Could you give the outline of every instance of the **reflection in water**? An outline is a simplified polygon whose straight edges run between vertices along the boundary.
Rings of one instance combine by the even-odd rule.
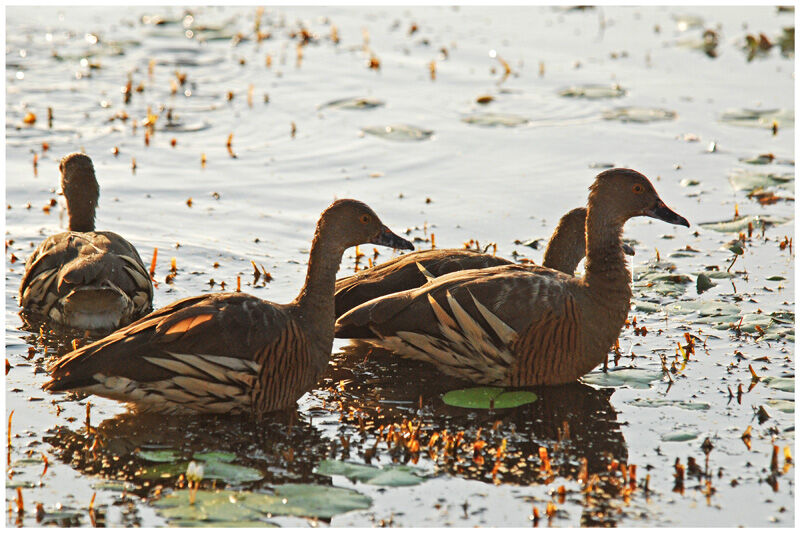
[[[332,480],[313,471],[322,459],[339,459],[378,465],[393,463],[414,464],[432,476],[441,473],[491,484],[552,485],[558,501],[581,505],[584,524],[616,524],[617,510],[633,491],[627,477],[627,449],[608,390],[600,390],[578,383],[565,386],[533,388],[540,400],[515,409],[485,410],[455,408],[442,403],[441,396],[446,391],[464,387],[465,383],[442,375],[424,363],[400,360],[357,343],[335,355],[328,374],[318,388],[301,400],[299,409],[275,413],[259,424],[248,417],[215,416],[175,417],[127,413],[75,431],[58,425],[43,440],[56,448],[57,457],[83,473],[131,483],[129,491],[140,496],[152,496],[163,489],[183,487],[186,462],[198,453],[215,451],[235,454],[234,465],[256,469],[264,476],[258,480],[204,480],[204,488],[228,486],[252,491],[287,482],[329,484]],[[559,486],[577,479],[593,489],[577,493],[562,491]],[[152,452],[167,452],[166,465],[152,458]]]

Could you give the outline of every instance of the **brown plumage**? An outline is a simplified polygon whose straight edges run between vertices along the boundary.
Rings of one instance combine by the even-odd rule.
[[[369,207],[355,200],[338,200],[328,207],[319,220],[311,249],[305,284],[295,300],[287,305],[275,304],[244,293],[221,293],[191,297],[177,301],[94,343],[65,355],[50,368],[52,379],[44,387],[50,391],[79,390],[127,402],[139,410],[160,412],[263,413],[288,407],[313,386],[325,370],[331,351],[335,318],[333,299],[335,275],[345,249],[358,244],[370,243],[412,250],[414,245],[392,233]]]
[[[337,336],[362,339],[405,356],[433,363],[446,373],[478,383],[520,386],[563,383],[575,380],[602,362],[620,332],[628,313],[631,298],[630,277],[624,256],[621,234],[624,223],[633,216],[648,216],[688,227],[688,222],[665,206],[647,178],[630,169],[612,169],[598,175],[590,190],[586,219],[586,275],[580,279],[548,268],[508,265],[446,274],[418,288],[387,295],[361,305],[342,316],[337,323]]]
[[[63,158],[60,164],[61,184],[69,215],[69,231],[48,237],[28,258],[20,289],[19,301],[24,311],[48,317],[56,322],[77,328],[102,331],[125,325],[149,312],[152,308],[153,287],[147,271],[133,245],[117,234],[105,231],[94,231],[95,210],[99,196],[99,189],[91,159],[83,153],[73,153]]]
[[[432,249],[405,254],[378,265],[337,281],[335,297],[337,317],[365,302],[386,295],[422,286],[429,280],[419,267],[423,267],[433,278],[454,272],[514,264],[510,260],[471,250],[459,249]],[[543,266],[572,275],[585,254],[585,227],[586,207],[580,207],[571,210],[562,216],[556,229],[550,239],[544,254]],[[631,247],[624,245],[625,253],[631,255],[635,254]]]

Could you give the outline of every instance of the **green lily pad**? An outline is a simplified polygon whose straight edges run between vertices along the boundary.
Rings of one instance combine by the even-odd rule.
[[[18,479],[12,479],[6,481],[5,485],[6,489],[14,489],[19,488],[23,489],[34,488],[35,484],[30,481]]]
[[[169,463],[178,460],[181,456],[180,452],[170,449],[162,449],[160,450],[140,450],[136,455],[145,460],[150,462],[165,463]]]
[[[703,274],[699,274],[696,281],[696,289],[698,294],[701,294],[716,285],[707,275]]]
[[[580,86],[573,86],[560,90],[558,94],[563,97],[594,99],[616,98],[624,96],[627,92],[626,90],[617,85],[588,84]]]
[[[741,324],[738,318],[731,322],[725,321],[719,323],[713,328],[722,330],[729,329],[737,329],[743,332],[750,333],[756,333],[756,326],[760,327],[763,331],[768,329],[773,324],[773,319],[768,315],[752,313],[754,314],[745,314],[741,319]]]
[[[627,386],[631,388],[642,389],[648,389],[653,381],[659,381],[663,376],[663,372],[634,368],[624,368],[622,369],[609,370],[608,372],[595,371],[583,376],[582,380],[586,383],[604,387],[616,387]]]
[[[698,433],[694,432],[682,431],[675,431],[662,435],[661,440],[667,442],[683,442],[693,440],[698,437]]]
[[[794,161],[789,159],[781,158],[777,158],[772,154],[761,154],[755,157],[745,158],[741,158],[738,160],[746,164],[757,165],[763,165],[774,164],[772,163],[783,165],[794,166]]]
[[[193,455],[193,459],[197,461],[214,461],[228,463],[232,462],[237,458],[236,454],[231,452],[217,451],[213,451],[211,452],[207,452],[195,454]]]
[[[152,503],[159,515],[167,519],[172,524],[195,522],[204,522],[216,525],[258,521],[273,515],[285,515],[329,519],[336,515],[354,510],[368,509],[372,503],[370,498],[355,491],[341,488],[313,485],[288,484],[275,487],[275,494],[229,491],[197,491],[194,505],[190,504],[189,490],[180,490]]]
[[[786,279],[785,277],[775,275],[777,276],[771,276],[767,278],[765,278],[769,281],[782,281]]]
[[[678,115],[673,111],[657,108],[631,107],[621,107],[605,111],[602,116],[606,120],[616,120],[625,123],[649,123],[661,121],[674,120]]]
[[[511,390],[507,391],[499,387],[477,387],[472,388],[450,391],[443,396],[443,401],[448,405],[458,407],[480,409],[488,409],[493,408],[497,409],[506,408],[511,408],[535,402],[538,398],[536,394],[530,391],[518,390]]]
[[[257,469],[218,461],[208,461],[203,463],[203,479],[215,479],[223,481],[227,483],[236,484],[255,481],[262,479],[265,475]],[[187,460],[175,463],[163,463],[146,467],[140,476],[145,479],[158,479],[175,477],[185,473],[189,463]]]
[[[733,109],[725,112],[720,118],[721,122],[737,126],[772,129],[773,122],[777,122],[780,127],[793,127],[794,121],[794,112],[791,110],[775,109]]]
[[[699,226],[708,229],[724,233],[738,233],[747,229],[751,222],[755,228],[761,228],[762,226],[777,225],[787,222],[787,219],[772,216],[748,215],[733,220],[727,221],[700,223]]]
[[[317,469],[317,473],[325,476],[342,475],[353,481],[357,481],[372,485],[391,486],[407,486],[421,484],[424,480],[420,474],[421,470],[405,465],[391,465],[380,468],[376,467],[335,460],[322,460]]]
[[[779,411],[786,413],[794,413],[795,409],[795,403],[793,400],[777,399],[772,399],[767,401],[767,404]]]
[[[514,127],[523,125],[528,123],[529,119],[518,115],[494,113],[477,113],[462,118],[461,120],[468,124],[486,127],[494,127],[498,126],[509,127]]]
[[[319,108],[329,108],[351,110],[359,110],[372,109],[383,106],[384,102],[378,99],[355,97],[357,98],[348,98],[336,100],[324,104]]]
[[[758,172],[742,169],[735,169],[729,176],[729,180],[735,191],[742,191],[751,192],[759,188],[763,189],[774,186],[781,186],[793,181],[795,176],[791,173],[771,173]]]
[[[387,140],[398,141],[416,141],[425,140],[429,138],[433,135],[433,131],[420,128],[415,126],[399,124],[398,125],[376,126],[365,127],[361,130],[365,133],[376,136]]]
[[[661,305],[654,303],[647,302],[636,300],[632,301],[632,307],[635,311],[642,312],[647,314],[656,313],[661,311]]]
[[[730,279],[736,277],[735,273],[730,272],[723,270],[718,271],[708,271],[703,274],[707,275],[710,279]]]
[[[762,382],[768,387],[773,389],[780,390],[786,392],[794,392],[795,388],[795,378],[767,377],[762,379]]]
[[[702,402],[697,402],[677,400],[671,400],[660,398],[638,398],[626,403],[639,407],[653,407],[655,408],[668,406],[677,407],[689,410],[707,410],[711,407],[709,404]]]

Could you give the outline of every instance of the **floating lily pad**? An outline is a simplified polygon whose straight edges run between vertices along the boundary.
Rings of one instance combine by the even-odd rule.
[[[794,113],[792,110],[774,109],[765,109],[761,110],[749,109],[736,109],[726,111],[720,118],[721,122],[737,126],[763,128],[771,129],[776,121],[780,127],[793,127],[794,121]]]
[[[632,302],[632,308],[636,311],[645,313],[649,314],[652,313],[656,313],[661,311],[661,305],[654,303],[636,300]]]
[[[735,191],[751,192],[759,188],[763,189],[769,187],[776,186],[780,187],[795,180],[793,173],[764,173],[741,169],[736,169],[729,175],[729,180]]]
[[[753,165],[763,165],[774,164],[794,166],[794,161],[789,159],[775,157],[774,154],[769,153],[747,158],[740,158],[739,161]]]
[[[792,400],[777,399],[767,400],[767,404],[779,411],[786,413],[794,413],[795,409],[795,402]]]
[[[594,99],[617,98],[625,95],[627,91],[618,85],[589,84],[580,86],[571,86],[559,91],[559,95],[563,97]]]
[[[604,387],[617,387],[626,386],[638,389],[648,389],[653,381],[659,381],[663,376],[663,372],[634,368],[625,368],[623,369],[617,369],[606,372],[593,372],[583,376],[582,380],[586,383]]]
[[[207,452],[195,454],[193,455],[193,459],[197,461],[216,461],[228,463],[232,462],[237,458],[236,454],[231,452],[217,451],[213,451],[211,452]]]
[[[18,479],[12,479],[6,481],[5,485],[6,489],[14,489],[19,488],[23,489],[34,488],[35,484],[30,481]]]
[[[700,28],[704,26],[704,23],[702,17],[696,15],[684,14],[673,14],[672,18],[676,23],[679,31],[685,31],[692,28]]]
[[[771,276],[767,278],[766,277],[767,281],[782,281],[786,279],[785,277],[776,275],[777,276]]]
[[[493,408],[497,409],[506,408],[511,408],[535,402],[538,398],[536,394],[530,391],[518,390],[508,390],[498,387],[476,387],[472,388],[450,391],[443,396],[443,400],[446,404],[457,407],[481,409],[488,409]]]
[[[462,118],[461,120],[466,123],[486,127],[495,127],[497,126],[512,127],[520,126],[528,123],[530,119],[520,116],[511,114],[489,113],[477,113]]]
[[[357,481],[372,485],[391,486],[407,486],[421,484],[424,480],[420,475],[421,470],[405,465],[391,465],[382,468],[328,459],[321,461],[317,469],[317,473],[325,476],[342,475],[353,481]]]
[[[189,503],[189,490],[179,490],[153,503],[158,513],[172,523],[191,521],[218,523],[251,522],[266,518],[270,515],[285,515],[329,519],[336,515],[354,510],[361,510],[369,508],[372,502],[370,498],[353,490],[326,486],[295,484],[287,484],[275,487],[274,494],[228,491],[197,491],[194,505]]]
[[[683,187],[692,187],[696,186],[700,184],[700,182],[696,180],[687,178],[685,178],[680,181],[680,185]]]
[[[375,126],[366,127],[361,130],[365,133],[385,139],[395,141],[418,141],[430,138],[435,133],[431,130],[426,130],[415,126],[399,124],[401,125]]]
[[[657,108],[631,107],[622,107],[604,111],[603,118],[607,120],[617,120],[626,123],[630,122],[637,123],[647,123],[670,120],[674,120],[677,116],[675,112],[668,110]]]
[[[626,403],[639,407],[651,407],[656,408],[668,406],[691,410],[707,410],[711,407],[708,403],[677,400],[672,400],[661,398],[638,398]]]
[[[724,233],[738,233],[747,229],[751,222],[755,228],[761,228],[762,226],[779,225],[787,222],[787,219],[772,216],[746,215],[729,221],[711,222],[698,224],[703,228]]]
[[[204,479],[215,479],[223,481],[227,483],[236,484],[255,481],[262,479],[265,475],[257,469],[219,461],[203,461],[203,467],[204,471],[203,475]],[[175,463],[162,463],[149,467],[145,468],[141,475],[145,479],[155,479],[175,477],[185,473],[189,463],[187,460]]]
[[[770,316],[761,314],[746,314],[739,320],[735,320],[732,325],[727,321],[720,323],[714,327],[721,330],[728,329],[736,329],[748,333],[757,333],[757,326],[763,331],[767,330],[772,325],[773,321]]]
[[[322,105],[321,108],[329,108],[351,110],[359,110],[372,109],[383,106],[384,102],[378,99],[355,97],[357,98],[346,98],[332,101]]]
[[[167,122],[162,126],[158,128],[160,131],[164,131],[176,133],[184,132],[185,133],[202,131],[211,128],[211,123],[204,121],[185,123],[178,121],[170,121],[172,122]]]
[[[150,462],[165,463],[170,463],[178,460],[181,456],[181,454],[175,450],[169,449],[164,449],[160,450],[140,450],[136,455],[145,460]]]
[[[767,387],[786,392],[795,392],[795,379],[793,378],[771,377],[767,377],[761,380]]]
[[[667,442],[683,442],[693,440],[698,437],[698,433],[694,432],[684,431],[674,431],[661,436],[661,440]]]
[[[92,484],[92,488],[96,490],[105,490],[121,492],[128,490],[129,491],[134,488],[134,484],[124,481],[104,480],[96,483]]]

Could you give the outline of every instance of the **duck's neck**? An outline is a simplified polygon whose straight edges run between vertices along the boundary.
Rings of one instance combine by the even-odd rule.
[[[69,227],[70,231],[83,232],[90,232],[95,230],[95,209],[94,205],[83,205],[78,208],[74,207],[74,199],[71,203],[68,199]]]
[[[585,248],[579,244],[584,242],[584,227],[572,228],[560,222],[559,225],[549,241],[544,254],[543,262],[543,266],[563,272],[569,275],[574,275],[577,266],[583,258],[585,253]]]
[[[305,321],[304,328],[314,333],[316,339],[325,339],[324,344],[332,344],[335,319],[334,295],[336,275],[345,249],[325,239],[318,228],[312,243],[305,282],[303,287],[294,302],[297,306],[301,317]],[[328,346],[326,356],[329,355],[330,346]]]
[[[631,294],[631,277],[622,247],[621,237],[624,221],[609,216],[600,209],[594,209],[590,207],[587,213],[586,224],[586,271],[584,279],[590,290],[591,295],[608,307],[618,309],[626,315],[629,307]]]

